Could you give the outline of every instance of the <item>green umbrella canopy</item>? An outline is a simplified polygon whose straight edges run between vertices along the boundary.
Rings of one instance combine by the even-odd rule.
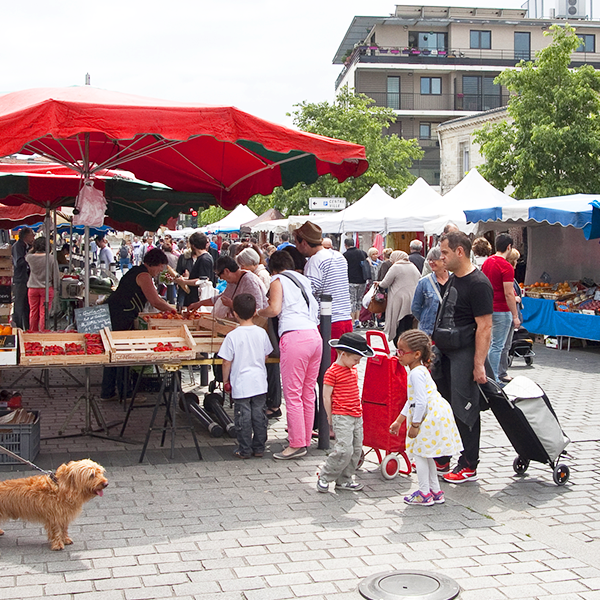
[[[209,194],[204,194],[177,192],[166,186],[156,183],[152,184],[136,179],[125,172],[104,170],[95,177],[94,186],[103,191],[107,204],[105,223],[115,229],[131,231],[137,233],[156,230],[180,213],[214,204],[214,198]],[[39,164],[0,164],[0,203],[10,206],[18,206],[25,203],[32,204],[49,209],[53,209],[63,206],[73,206],[82,184],[82,178],[70,169],[61,165],[47,163]]]

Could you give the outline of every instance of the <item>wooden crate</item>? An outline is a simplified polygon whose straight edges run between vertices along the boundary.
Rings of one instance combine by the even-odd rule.
[[[202,354],[209,354],[218,352],[227,334],[238,326],[236,322],[224,319],[218,319],[209,314],[196,320],[198,327],[192,334],[196,345],[197,358],[203,358]]]
[[[176,362],[195,358],[195,343],[186,324],[180,326],[162,330],[147,330],[115,331],[105,330],[109,346],[111,362],[133,362],[156,363]],[[153,349],[159,342],[166,343],[170,342],[177,346],[187,346],[192,350],[179,352],[154,352]]]
[[[207,330],[216,334],[224,336],[238,326],[236,322],[231,320],[216,318],[210,314],[206,314],[196,320],[200,328]]]
[[[178,326],[186,325],[190,331],[194,331],[200,329],[200,326],[197,319],[185,319],[181,320],[177,319],[161,319],[151,318],[146,321],[149,330],[158,330],[171,329]]]
[[[25,342],[39,342],[42,346],[49,345],[55,345],[64,347],[66,343],[77,343],[85,346],[85,337],[83,333],[50,332],[38,333],[26,333],[20,330],[18,334],[19,342],[19,364],[27,366],[30,365],[58,365],[62,366],[73,365],[95,365],[108,363],[110,359],[108,350],[109,348],[108,340],[104,331],[98,332],[101,336],[105,351],[103,354],[77,355],[32,356],[25,353]]]

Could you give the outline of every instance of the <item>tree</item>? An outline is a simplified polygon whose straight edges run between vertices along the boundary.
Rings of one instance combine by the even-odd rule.
[[[341,184],[329,175],[322,176],[313,184],[299,184],[288,191],[278,187],[270,197],[270,206],[277,208],[284,214],[304,214],[308,212],[308,198],[313,197],[345,197],[349,204],[363,197],[376,182],[391,195],[398,196],[416,179],[409,171],[413,161],[421,158],[423,153],[416,140],[404,140],[395,135],[383,135],[384,130],[396,121],[396,117],[392,109],[374,106],[374,100],[363,94],[356,94],[344,87],[333,102],[310,103],[304,102],[294,105],[297,109],[293,112],[294,124],[301,130],[364,145],[369,166],[367,172],[358,178],[350,178]]]
[[[501,190],[511,184],[515,189],[514,195],[518,198],[536,198],[577,193],[596,193],[600,188],[600,75],[589,64],[570,70],[571,55],[582,43],[568,23],[564,28],[554,24],[546,34],[553,36],[552,44],[537,53],[534,62],[520,62],[517,69],[504,70],[495,81],[507,87],[511,94],[507,109],[512,121],[486,126],[475,133],[475,140],[479,145],[487,163],[478,169],[488,181]]]

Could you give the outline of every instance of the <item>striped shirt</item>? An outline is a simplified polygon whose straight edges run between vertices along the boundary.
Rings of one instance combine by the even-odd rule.
[[[322,294],[330,294],[332,298],[332,322],[351,320],[351,311],[347,262],[341,253],[331,249],[321,249],[307,261],[303,274],[311,281],[312,291],[320,306],[320,298]]]
[[[358,383],[358,370],[356,366],[351,368],[345,367],[334,362],[325,373],[323,383],[333,387],[332,398],[332,414],[358,417],[362,417],[362,407],[360,399]]]

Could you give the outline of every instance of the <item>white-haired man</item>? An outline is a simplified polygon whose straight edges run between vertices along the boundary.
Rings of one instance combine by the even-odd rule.
[[[411,262],[416,266],[420,273],[422,273],[425,260],[422,254],[423,244],[419,239],[415,239],[410,242],[410,253],[408,257]]]

